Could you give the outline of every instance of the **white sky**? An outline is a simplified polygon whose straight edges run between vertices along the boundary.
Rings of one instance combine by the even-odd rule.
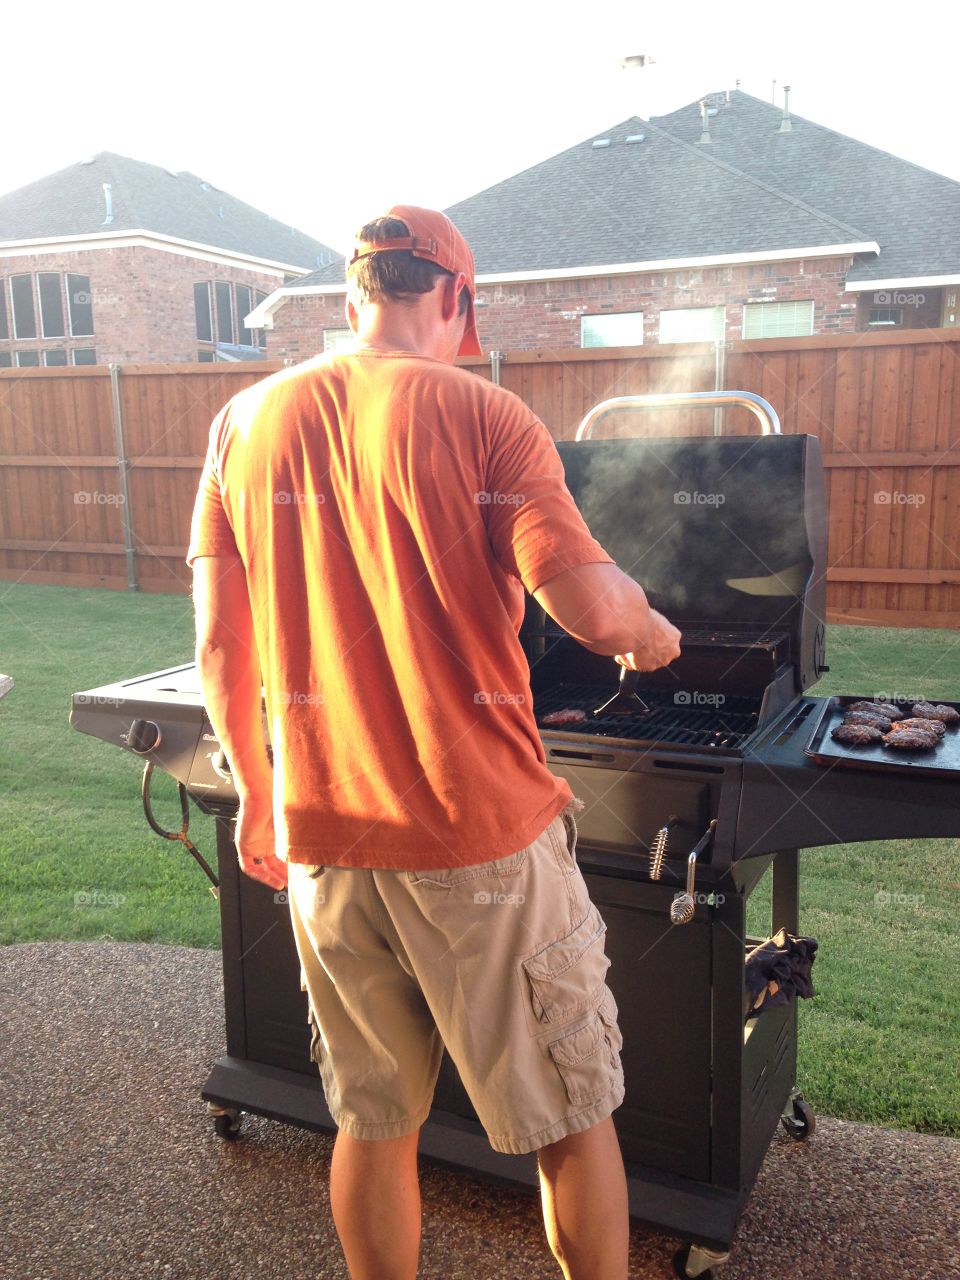
[[[93,6],[57,1],[36,7],[5,8],[2,26],[6,126],[0,158],[0,192],[11,190],[103,149],[196,175],[343,251],[355,227],[396,201],[444,208],[633,114],[660,115],[709,92],[735,87],[770,100],[772,81],[791,85],[792,111],[960,180],[960,104],[957,100],[960,6],[940,0],[921,0],[909,6],[830,0],[680,0],[656,5],[592,0],[580,4],[493,0],[469,6],[435,0],[309,4],[291,0],[135,4],[101,0]],[[656,62],[640,71],[621,71],[619,58],[643,52]]]

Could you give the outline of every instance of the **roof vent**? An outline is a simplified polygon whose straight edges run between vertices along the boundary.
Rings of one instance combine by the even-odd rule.
[[[112,197],[112,188],[110,183],[103,183],[102,187],[104,195],[106,211],[104,220],[102,225],[112,224],[113,220]]]
[[[715,116],[719,113],[719,109],[715,106],[709,106],[707,109],[707,115],[711,117]]]
[[[218,206],[218,215],[220,219],[224,219],[224,211],[223,206]]]
[[[592,143],[592,148],[603,148],[611,146],[611,139],[607,138],[602,139],[594,139]]]
[[[168,173],[168,175],[178,179],[179,174],[175,171],[168,169],[164,170]]]
[[[699,103],[702,129],[699,141],[702,144],[711,144],[711,137],[709,125],[709,110],[705,99],[701,99]]]
[[[80,162],[81,165],[89,165],[94,163],[96,159],[96,155],[91,155]]]
[[[204,180],[200,180],[200,186],[202,190],[207,191],[211,189],[211,185]]]
[[[645,135],[642,133],[637,134],[632,134],[627,136],[625,140],[628,143],[637,143],[641,142],[645,139]]]
[[[790,86],[784,86],[784,102],[783,113],[778,132],[783,133],[792,131],[792,123],[789,111],[789,102]]]

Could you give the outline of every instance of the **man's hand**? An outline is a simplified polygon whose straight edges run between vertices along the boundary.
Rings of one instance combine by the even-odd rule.
[[[641,671],[652,671],[667,666],[680,655],[681,632],[656,610],[650,610],[651,623],[647,639],[643,646],[624,654],[616,655],[616,660],[620,665],[632,670]]]
[[[276,890],[284,889],[287,885],[287,864],[276,856],[272,797],[268,795],[261,796],[248,793],[242,797],[236,828],[235,840],[240,868],[244,873]]]

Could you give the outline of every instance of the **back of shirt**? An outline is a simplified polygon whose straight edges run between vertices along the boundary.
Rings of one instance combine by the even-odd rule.
[[[215,419],[194,515],[187,564],[202,555],[239,553],[245,566],[273,746],[277,856],[300,862],[413,870],[473,864],[506,855],[532,842],[570,799],[569,785],[549,773],[535,721],[527,665],[518,637],[525,596],[570,566],[612,560],[590,534],[564,484],[561,462],[548,431],[519,398],[462,369],[413,353],[359,352],[316,359],[267,379],[234,397]]]

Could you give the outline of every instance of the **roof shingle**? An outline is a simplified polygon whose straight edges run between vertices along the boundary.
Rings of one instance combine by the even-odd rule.
[[[0,242],[94,234],[112,231],[141,229],[310,270],[340,257],[333,249],[251,206],[186,171],[174,173],[160,167],[109,152],[101,152],[90,159],[68,167],[0,197]],[[107,224],[103,183],[111,185],[113,220]]]

